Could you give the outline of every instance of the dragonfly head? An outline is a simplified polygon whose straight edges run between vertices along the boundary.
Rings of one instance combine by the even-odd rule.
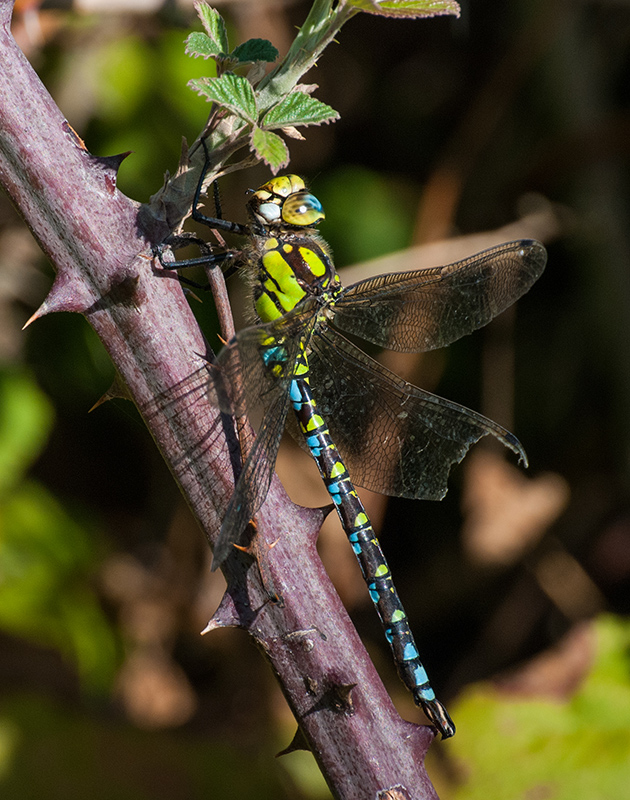
[[[248,202],[248,207],[254,218],[264,226],[283,227],[310,227],[315,225],[326,216],[319,200],[307,190],[304,182],[299,176],[290,174],[273,178],[253,193]]]

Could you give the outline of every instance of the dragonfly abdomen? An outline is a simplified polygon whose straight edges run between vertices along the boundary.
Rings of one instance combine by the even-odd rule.
[[[418,704],[440,731],[443,738],[453,736],[455,728],[445,708],[436,698],[425,669],[421,662],[407,616],[392,579],[391,572],[364,507],[353,485],[342,458],[330,434],[325,421],[318,412],[308,378],[308,358],[303,347],[295,366],[295,374],[300,376],[293,379],[290,386],[290,398],[300,426],[310,451],[318,466],[323,480],[334,504],[358,561],[371,598],[378,612],[400,676]]]

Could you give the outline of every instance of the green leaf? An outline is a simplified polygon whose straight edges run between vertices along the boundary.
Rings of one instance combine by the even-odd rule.
[[[194,79],[189,82],[189,86],[219,105],[254,125],[257,118],[257,106],[254,92],[250,84],[245,78],[231,74],[226,74],[218,78],[206,78]]]
[[[214,41],[219,52],[226,53],[229,51],[229,47],[227,33],[224,22],[218,11],[210,7],[207,3],[202,0],[198,0],[193,4],[209,37]]]
[[[240,63],[261,61],[266,62],[272,62],[277,59],[279,52],[268,40],[262,39],[251,39],[237,46],[230,55]]]
[[[354,7],[368,13],[392,17],[409,18],[433,16],[449,14],[460,16],[460,5],[454,0],[346,0],[348,6]]]
[[[194,57],[201,57],[205,58],[214,57],[225,57],[226,54],[221,50],[215,41],[204,33],[200,32],[194,32],[189,35],[185,41],[185,51],[187,55]]]
[[[275,174],[289,163],[289,154],[287,146],[281,137],[273,133],[256,128],[251,136],[251,146],[254,151],[271,169],[274,174]]]
[[[295,91],[290,94],[267,113],[263,120],[263,124],[266,129],[290,126],[319,124],[331,122],[339,118],[339,114],[329,106],[303,92]]]
[[[468,780],[459,784],[450,796],[455,800],[480,800],[484,798],[530,798],[545,796],[550,800],[618,798],[626,796],[628,784],[628,754],[630,750],[630,624],[627,619],[604,615],[582,628],[578,624],[554,650],[534,659],[510,690],[510,681],[499,689],[487,683],[468,686],[452,713],[459,725],[450,754]]]

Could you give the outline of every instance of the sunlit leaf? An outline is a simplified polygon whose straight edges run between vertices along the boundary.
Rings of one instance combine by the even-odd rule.
[[[251,140],[252,147],[255,152],[271,169],[274,174],[289,163],[289,156],[288,149],[282,138],[272,132],[256,129],[253,134]]]
[[[280,128],[288,126],[319,124],[339,119],[339,113],[329,106],[303,92],[296,91],[291,93],[282,101],[272,108],[264,117],[263,124],[265,128]]]
[[[229,47],[227,33],[224,22],[218,11],[211,7],[206,3],[199,0],[193,4],[209,37],[214,41],[219,52],[228,53]]]
[[[189,82],[189,86],[216,103],[249,122],[254,123],[257,117],[257,110],[256,99],[251,85],[245,78],[231,74],[227,74],[217,78],[205,78],[195,79]]]
[[[368,13],[386,16],[408,18],[433,16],[450,14],[460,16],[460,5],[453,0],[347,0],[347,4]]]
[[[185,51],[187,55],[194,57],[200,57],[204,58],[226,56],[225,52],[220,49],[215,41],[204,33],[200,32],[194,32],[189,35],[185,41]]]
[[[630,660],[630,623],[620,618],[602,616],[587,630],[574,630],[567,638],[573,636],[573,644],[561,642],[546,663],[542,664],[535,683],[539,693],[525,696],[522,691],[499,691],[488,684],[477,684],[468,688],[452,711],[459,728],[450,754],[464,775],[470,776],[450,796],[455,800],[481,800],[485,798],[529,798],[542,794],[548,798],[590,800],[625,797],[628,784],[628,754],[630,750]],[[573,676],[575,668],[588,654],[593,661],[586,676],[568,697],[544,696],[560,675]],[[510,769],[498,769],[497,765],[508,765]]]

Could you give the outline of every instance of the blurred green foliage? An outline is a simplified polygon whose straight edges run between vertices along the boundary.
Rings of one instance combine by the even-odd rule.
[[[326,219],[321,226],[322,233],[332,248],[336,265],[341,267],[381,256],[409,246],[413,236],[414,188],[404,181],[393,176],[384,176],[378,172],[358,165],[343,165],[318,178],[313,184],[313,188],[321,199],[326,211]]]
[[[164,29],[151,39],[133,36],[108,40],[93,54],[94,60],[90,66],[98,78],[96,85],[96,113],[86,134],[90,139],[90,147],[94,148],[90,134],[93,127],[100,154],[107,155],[132,150],[131,154],[121,168],[119,183],[121,189],[134,198],[145,201],[160,187],[165,168],[175,171],[179,158],[182,135],[192,142],[197,134],[208,105],[186,87],[191,78],[212,74],[215,68],[212,62],[189,58],[184,51],[185,29],[172,30]]]
[[[53,421],[53,410],[46,398],[38,389],[33,379],[27,373],[16,370],[7,370],[0,375],[0,497],[6,499],[9,493],[24,477],[25,473],[39,454],[44,445]]]
[[[123,16],[118,24],[95,17],[74,19],[70,16],[65,27],[50,50],[49,73],[43,76],[56,95],[63,111],[77,123],[82,120],[81,133],[93,153],[103,156],[132,151],[120,169],[118,185],[129,196],[144,202],[160,188],[165,170],[175,171],[179,159],[182,135],[192,142],[197,135],[208,104],[187,88],[187,82],[193,78],[215,73],[214,62],[188,57],[183,48],[188,29],[186,18],[179,18],[174,26],[163,20],[139,17],[135,26]]]
[[[443,800],[481,800],[485,798],[516,798],[543,797],[547,800],[600,800],[623,797],[627,791],[629,774],[630,730],[630,622],[610,616],[602,616],[595,627],[596,643],[594,664],[582,684],[568,701],[509,697],[481,683],[466,690],[454,708],[460,728],[449,753],[461,774],[467,776],[464,784],[456,791],[444,790]]]
[[[0,789],[4,796],[24,800],[66,800],[70,797],[89,797],[95,800],[186,800],[193,798],[233,797],[242,800],[271,800],[284,796],[282,783],[269,764],[273,756],[268,747],[248,758],[247,768],[243,770],[243,754],[228,744],[167,732],[146,733],[114,719],[103,719],[37,696],[18,695],[0,702]]]
[[[118,661],[116,635],[99,605],[91,583],[102,557],[103,540],[98,538],[94,526],[74,519],[42,484],[26,477],[27,471],[45,444],[53,419],[52,409],[31,376],[25,372],[7,371],[0,375],[0,483],[0,625],[6,632],[32,640],[42,646],[56,648],[71,665],[75,665],[86,689],[104,691],[110,688]]]

